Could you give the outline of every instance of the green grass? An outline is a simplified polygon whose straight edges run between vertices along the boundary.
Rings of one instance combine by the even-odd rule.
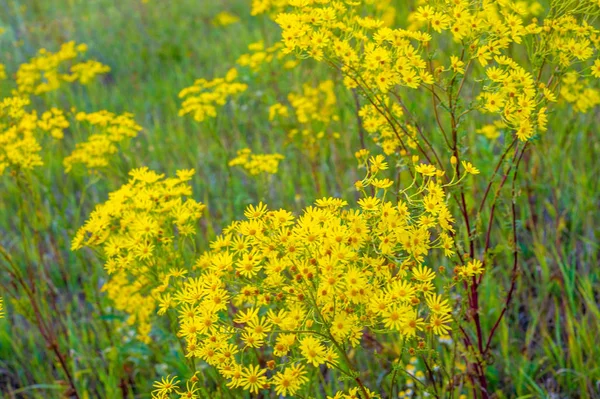
[[[278,40],[278,32],[272,23],[249,17],[249,5],[241,0],[205,2],[186,0],[171,2],[150,0],[146,5],[138,1],[26,1],[0,0],[0,26],[7,30],[0,37],[0,51],[9,72],[41,48],[56,49],[63,41],[74,40],[89,45],[88,55],[110,66],[112,71],[97,84],[70,88],[44,98],[44,105],[73,106],[86,111],[105,109],[115,112],[132,112],[145,130],[122,151],[110,171],[91,185],[87,176],[66,176],[52,151],[39,175],[43,209],[29,209],[21,216],[16,210],[23,206],[17,187],[8,177],[0,178],[0,242],[23,269],[35,263],[45,282],[43,294],[53,298],[57,307],[44,309],[58,326],[60,346],[68,349],[78,387],[93,397],[148,397],[152,380],[168,373],[188,373],[187,366],[172,337],[158,328],[155,339],[147,346],[130,337],[131,331],[116,330],[114,321],[125,317],[112,309],[109,300],[98,290],[107,279],[99,260],[90,254],[69,252],[70,238],[96,204],[104,201],[108,193],[125,183],[129,169],[145,165],[170,175],[179,169],[195,168],[194,196],[209,207],[196,245],[207,249],[209,240],[231,221],[240,217],[246,205],[264,200],[274,208],[284,206],[296,211],[325,194],[354,198],[353,183],[358,177],[352,152],[360,147],[351,95],[339,89],[341,139],[325,147],[316,163],[321,191],[315,184],[310,164],[297,148],[285,145],[285,133],[268,122],[268,106],[301,88],[301,84],[327,78],[341,79],[326,68],[309,63],[298,70],[259,76],[248,73],[243,77],[251,88],[235,101],[228,103],[215,120],[200,124],[177,115],[180,103],[177,93],[197,78],[222,76],[251,42],[258,41],[265,31],[271,44]],[[596,129],[600,120],[594,113],[573,117],[560,107],[551,119],[551,128],[531,149],[520,172],[518,210],[521,268],[513,302],[498,331],[488,372],[497,397],[538,398],[600,397],[599,297],[600,293],[598,208],[600,140]],[[32,323],[32,315],[19,313],[20,303],[5,296],[9,317],[0,323],[0,394],[8,398],[59,398],[67,389],[53,357]],[[268,180],[255,180],[226,164],[244,146],[259,152],[283,152],[286,156],[279,173]],[[484,330],[489,332],[504,303],[503,293],[510,285],[510,262],[499,263],[483,281]],[[472,133],[466,136],[472,162],[482,170],[482,177],[490,177],[494,167],[484,161],[503,147]],[[224,9],[242,16],[242,23],[214,28],[210,19]],[[415,97],[408,106],[424,118],[433,119],[427,99]],[[24,237],[19,232],[20,217],[29,222],[36,213],[42,216]],[[511,247],[508,230],[502,227],[498,236],[499,250]],[[86,133],[74,130],[71,142],[80,141]],[[499,212],[508,212],[509,202],[499,205]],[[474,193],[484,188],[475,180],[473,186]],[[35,254],[33,259],[25,259],[24,252]]]

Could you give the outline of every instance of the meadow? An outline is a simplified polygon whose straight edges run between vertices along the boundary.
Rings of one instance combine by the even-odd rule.
[[[222,0],[121,0],[0,0],[0,301],[0,397],[5,398],[480,398],[600,398],[599,173],[600,2],[594,0],[501,1],[433,0]]]

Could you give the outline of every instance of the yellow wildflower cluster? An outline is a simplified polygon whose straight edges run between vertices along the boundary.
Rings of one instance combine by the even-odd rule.
[[[251,15],[256,16],[256,15],[267,14],[276,15],[282,11],[288,4],[290,0],[252,0],[251,7]]]
[[[37,95],[58,89],[64,82],[73,82],[77,81],[83,84],[88,83],[98,75],[106,73],[110,71],[109,67],[97,61],[91,60],[75,63],[72,62],[87,51],[87,46],[84,44],[77,44],[71,41],[63,44],[57,52],[53,53],[44,49],[40,50],[37,56],[30,59],[29,62],[22,64],[16,72],[17,91],[22,94],[30,94]]]
[[[408,147],[414,149],[416,146],[416,138],[417,132],[414,126],[404,121],[404,112],[400,105],[394,103],[386,107],[389,111],[389,115],[382,114],[376,106],[369,104],[362,106],[359,112],[365,130],[377,144],[381,146],[385,154],[390,155],[396,152],[401,147],[403,143]]]
[[[311,158],[315,157],[321,146],[319,142],[323,139],[331,137],[340,138],[339,132],[332,131],[332,125],[339,120],[336,95],[334,91],[334,83],[330,80],[326,80],[313,87],[309,84],[303,84],[302,93],[289,93],[288,98],[290,113],[288,107],[282,103],[273,104],[269,109],[269,119],[272,121],[278,118],[288,132],[288,139],[292,141],[299,137],[300,141],[299,145]]]
[[[358,387],[350,389],[346,391],[339,391],[333,396],[327,396],[327,399],[359,399],[365,397],[377,399],[381,398],[377,393],[366,389],[364,394]]]
[[[326,59],[340,65],[347,77],[347,86],[356,87],[359,82],[378,89],[382,92],[388,92],[394,85],[400,85],[417,88],[421,82],[433,83],[433,78],[427,70],[427,64],[419,54],[418,48],[411,44],[411,40],[420,43],[426,43],[431,39],[430,35],[417,31],[411,31],[399,29],[393,30],[383,27],[383,21],[369,17],[360,17],[361,7],[371,5],[369,1],[356,1],[347,6],[335,1],[307,1],[296,7],[289,13],[280,13],[275,20],[283,29],[282,36],[287,52],[295,51],[318,60]]]
[[[275,174],[277,173],[280,161],[284,159],[284,156],[280,154],[253,154],[251,150],[247,148],[237,151],[237,156],[229,162],[229,166],[240,166],[251,175],[255,176],[263,173],[268,174]]]
[[[41,147],[36,135],[37,127],[37,115],[35,111],[27,112],[25,107],[29,105],[30,101],[28,97],[15,96],[2,99],[0,103],[0,175],[8,168],[29,170],[43,164],[42,159],[40,155]]]
[[[100,250],[106,258],[104,268],[112,276],[103,289],[115,304],[116,308],[131,314],[128,323],[136,324],[141,339],[148,341],[150,328],[150,317],[155,311],[157,293],[163,291],[169,283],[169,278],[180,273],[176,267],[180,255],[177,251],[181,250],[185,240],[195,235],[197,222],[206,206],[190,198],[192,190],[188,182],[194,174],[194,170],[182,170],[177,172],[177,177],[165,179],[163,175],[144,168],[131,170],[129,182],[116,191],[110,194],[108,201],[96,207],[83,227],[79,229],[72,242],[72,251],[87,247]]]
[[[547,41],[547,45],[545,46],[546,54],[552,64],[556,64],[562,68],[567,68],[590,59],[598,52],[598,35],[599,31],[593,26],[589,24],[587,20],[581,21],[576,18],[576,14],[584,14],[587,18],[598,14],[599,3],[593,4],[589,1],[584,0],[579,2],[581,6],[587,6],[587,10],[582,10],[572,9],[565,13],[554,18],[546,18],[543,23],[538,26],[530,25],[527,28],[528,33],[541,36],[536,40],[543,41]]]
[[[219,13],[212,19],[212,24],[216,26],[227,26],[233,24],[234,24],[240,21],[240,19],[238,16],[226,11],[224,11]]]
[[[460,278],[469,279],[472,277],[481,275],[484,271],[483,264],[480,260],[476,259],[469,262],[463,266],[458,266],[456,270],[455,269],[455,274]]]
[[[334,87],[333,81],[327,80],[314,87],[308,84],[303,84],[303,94],[292,93],[288,95],[288,99],[293,109],[299,123],[308,123],[312,121],[317,121],[326,124],[339,119],[335,114],[337,102],[336,96],[333,89]]]
[[[268,210],[266,205],[249,206],[245,212],[246,219],[232,223],[211,245],[211,249],[198,259],[191,274],[172,282],[172,290],[162,295],[161,310],[176,308],[179,315],[179,335],[187,344],[187,357],[200,358],[216,368],[232,388],[240,387],[252,393],[257,393],[272,386],[278,395],[294,397],[306,382],[307,367],[326,366],[337,370],[348,360],[346,350],[358,350],[365,331],[375,336],[392,334],[400,340],[423,338],[426,334],[445,335],[450,329],[452,308],[444,294],[439,294],[435,284],[437,273],[423,262],[431,249],[448,247],[451,255],[452,240],[449,235],[452,229],[443,189],[429,177],[424,177],[413,195],[406,194],[406,201],[387,201],[384,194],[393,182],[377,175],[388,167],[382,156],[366,160],[369,173],[362,186],[374,187],[374,195],[364,195],[357,209],[346,209],[347,202],[338,198],[322,198],[297,217],[285,210]],[[168,392],[158,386],[154,397],[168,397]]]
[[[179,112],[179,116],[191,114],[195,121],[201,122],[207,119],[216,117],[218,108],[223,106],[230,97],[246,91],[247,85],[236,81],[238,77],[238,72],[235,68],[231,68],[224,78],[216,78],[210,81],[203,79],[196,80],[193,85],[180,91],[179,96],[183,101]]]
[[[17,170],[30,170],[37,166],[43,165],[41,153],[42,147],[41,142],[47,133],[55,139],[62,139],[64,132],[70,125],[62,110],[53,108],[45,112],[39,117],[36,111],[27,109],[32,102],[28,96],[16,95],[2,99],[0,103],[0,176],[8,167]]]
[[[51,109],[43,113],[38,123],[38,127],[42,130],[49,133],[54,139],[62,139],[64,136],[64,130],[68,128],[70,125],[69,121],[67,120],[63,111],[59,109],[55,108],[51,108]]]
[[[109,165],[111,155],[117,152],[117,144],[128,138],[136,137],[141,128],[134,120],[132,114],[126,113],[119,115],[103,110],[91,113],[78,112],[75,117],[78,122],[89,124],[94,133],[90,135],[86,141],[81,143],[77,143],[74,151],[68,156],[64,158],[63,162],[66,172],[70,172],[76,164],[81,164],[90,170],[106,167]]]
[[[248,67],[255,77],[261,77],[259,73],[265,65],[269,65],[274,61],[283,61],[281,65],[282,69],[292,69],[298,65],[299,60],[285,60],[286,55],[281,51],[283,46],[280,42],[267,48],[262,40],[248,45],[249,52],[238,57],[236,61],[237,67],[231,68],[224,78],[216,78],[209,81],[203,78],[196,80],[193,85],[180,91],[179,97],[184,99],[179,112],[179,116],[191,115],[196,121],[201,122],[216,117],[218,108],[222,107],[230,98],[246,91],[249,85],[240,82],[239,71]]]
[[[156,312],[157,302],[155,298],[159,291],[156,287],[150,289],[153,285],[153,280],[144,275],[139,275],[132,279],[125,270],[117,270],[101,288],[101,292],[105,292],[114,305],[114,309],[127,315],[125,322],[125,326],[136,328],[136,339],[147,344],[151,342],[150,335],[153,318]],[[128,335],[124,330],[123,335]]]
[[[64,65],[76,58],[88,48],[84,44],[76,45],[73,41],[62,45],[58,52],[53,53],[43,50],[35,57],[20,66],[16,74],[16,87],[10,95],[0,99],[0,175],[9,168],[16,171],[29,170],[44,164],[41,152],[43,148],[52,146],[52,142],[45,139],[50,138],[57,140],[63,139],[65,130],[71,126],[70,115],[55,106],[39,114],[33,107],[35,96],[60,88],[62,83],[78,81],[85,84],[98,75],[109,71],[109,68],[94,61],[84,61],[71,65],[68,73],[60,72]],[[102,111],[86,114],[81,112],[74,116],[77,121],[85,121],[96,128],[101,129],[101,133],[91,135],[87,142],[76,144],[75,150],[63,160],[66,171],[70,171],[74,164],[81,163],[90,168],[95,168],[108,165],[108,156],[118,151],[115,144],[127,137],[134,137],[141,128],[133,121],[131,114],[117,116],[107,111]]]
[[[487,124],[476,130],[476,132],[483,135],[489,139],[493,140],[499,137],[501,133],[501,130],[507,126],[501,121],[496,121],[491,124]]]
[[[255,73],[260,72],[263,65],[268,64],[275,60],[282,60],[287,56],[280,50],[284,47],[282,43],[277,43],[269,47],[265,47],[264,41],[259,41],[248,45],[249,53],[241,55],[236,61],[237,64],[242,67],[248,67]],[[285,69],[292,69],[299,64],[299,60],[286,60],[282,66]]]
[[[499,64],[502,66],[487,68],[486,73],[493,83],[485,86],[482,96],[484,102],[483,109],[488,112],[501,114],[505,124],[514,130],[520,140],[525,141],[533,136],[536,131],[546,131],[545,115],[546,107],[536,108],[542,101],[548,101],[542,97],[536,99],[537,95],[534,78],[531,74],[511,60],[507,60],[508,64]],[[551,92],[547,96],[554,96]],[[543,96],[543,92],[539,93]]]
[[[571,104],[576,111],[584,113],[600,105],[600,91],[590,86],[588,80],[581,80],[576,71],[572,71],[565,74],[562,79],[562,85],[560,89],[560,94],[562,99]]]
[[[175,394],[178,398],[195,399],[199,398],[200,387],[198,385],[199,379],[195,373],[192,377],[187,380],[185,390],[179,390],[179,382],[176,377],[167,376],[162,378],[160,381],[155,381],[153,385],[154,389],[152,396],[153,399],[165,399],[170,398],[171,393]]]
[[[552,16],[540,21],[532,16],[541,10],[540,4],[528,6],[525,2],[500,1],[470,2],[465,0],[451,1],[432,1],[417,8],[409,17],[411,24],[410,29],[390,29],[377,15],[377,10],[373,9],[365,16],[365,10],[372,6],[371,1],[362,0],[346,3],[334,0],[308,0],[300,2],[290,2],[291,11],[277,15],[276,21],[283,28],[282,37],[286,52],[294,52],[303,57],[308,56],[334,65],[344,73],[346,87],[361,87],[374,103],[386,102],[390,98],[397,98],[399,88],[424,88],[436,95],[436,86],[452,92],[452,85],[458,81],[464,81],[466,72],[475,62],[480,65],[482,74],[477,84],[480,88],[480,108],[487,112],[500,115],[502,121],[522,142],[547,129],[547,104],[556,101],[560,80],[555,76],[581,64],[583,69],[598,51],[598,30],[583,20],[575,18],[577,14],[599,15],[597,2],[583,1],[566,14],[558,7]],[[567,88],[561,92],[582,112],[596,105],[600,94],[584,82],[581,87],[574,86],[574,93]],[[455,43],[450,46],[449,62],[442,59],[448,52],[431,53],[430,43],[435,35],[447,33]],[[512,58],[517,47],[521,47],[527,52],[528,62],[519,62]],[[536,67],[536,77],[531,72],[530,63]],[[600,75],[600,70],[594,69],[596,62],[591,73]],[[389,110],[379,108],[378,113],[385,114]],[[550,65],[549,71],[543,74],[543,67]],[[451,94],[448,107],[453,107]]]

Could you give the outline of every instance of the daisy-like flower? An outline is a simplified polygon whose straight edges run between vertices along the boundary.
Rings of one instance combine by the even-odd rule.
[[[265,388],[267,384],[267,379],[265,375],[267,369],[262,369],[257,365],[251,365],[244,369],[241,376],[240,381],[240,385],[246,390],[248,390],[252,393],[258,393],[260,390]]]

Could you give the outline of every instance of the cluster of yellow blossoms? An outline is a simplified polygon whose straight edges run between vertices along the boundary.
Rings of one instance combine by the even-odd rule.
[[[186,241],[193,238],[196,233],[196,224],[206,206],[190,198],[192,190],[188,182],[194,174],[194,170],[182,170],[177,172],[177,177],[165,179],[162,175],[144,168],[131,170],[129,182],[116,191],[110,194],[108,201],[96,207],[83,227],[79,229],[72,242],[72,251],[87,247],[99,250],[106,259],[104,266],[111,278],[103,288],[119,310],[129,314],[128,325],[136,324],[140,340],[148,342],[151,327],[150,320],[157,308],[156,296],[168,286],[170,277],[179,275],[183,272],[177,268],[178,262],[183,263],[181,252]]]
[[[179,116],[183,116],[189,114],[198,122],[202,122],[210,118],[215,118],[217,114],[217,109],[225,104],[230,97],[244,92],[247,88],[246,84],[237,82],[238,72],[235,68],[231,68],[224,78],[216,78],[209,81],[205,79],[197,79],[192,86],[186,88],[180,91],[179,96],[183,101],[179,112]]]
[[[333,90],[334,85],[331,80],[327,80],[314,87],[308,84],[303,84],[303,94],[292,93],[288,95],[288,99],[299,123],[308,123],[312,121],[318,121],[326,124],[333,120],[339,119],[334,114],[337,103],[335,92]]]
[[[286,57],[282,51],[283,45],[279,43],[266,48],[262,40],[248,45],[249,52],[238,57],[236,61],[237,67],[231,68],[223,78],[216,78],[210,81],[203,78],[196,80],[193,85],[180,91],[179,96],[183,101],[179,112],[179,116],[191,115],[199,123],[216,117],[218,109],[224,105],[230,99],[246,91],[249,85],[240,82],[239,68],[249,68],[252,73],[257,74],[266,65],[276,61],[285,61],[281,66],[285,69],[291,69],[298,65],[298,60],[282,60]]]
[[[268,174],[276,174],[278,170],[280,161],[284,159],[284,156],[276,153],[272,154],[253,154],[251,150],[247,148],[237,151],[237,156],[229,162],[229,166],[239,166],[241,167],[252,176],[256,176],[263,173]]]
[[[128,113],[119,115],[106,111],[100,111],[91,113],[78,112],[74,118],[81,124],[88,124],[93,132],[85,142],[77,143],[73,152],[62,161],[67,172],[71,171],[74,165],[79,164],[83,165],[88,169],[95,169],[109,166],[110,156],[117,152],[117,144],[129,138],[137,137],[138,132],[142,129],[134,120],[132,114]]]
[[[283,29],[282,38],[288,52],[296,51],[302,55],[339,64],[346,75],[346,83],[348,87],[355,87],[361,83],[387,93],[395,84],[415,88],[422,82],[433,83],[433,78],[427,70],[427,64],[420,54],[418,47],[411,44],[411,40],[420,43],[426,43],[432,36],[418,31],[411,31],[400,29],[392,30],[383,26],[384,21],[368,17],[360,17],[361,6],[371,6],[373,2],[359,1],[346,5],[338,1],[307,1],[300,4],[289,13],[280,13],[275,20]]]
[[[14,96],[1,99],[0,105],[0,174],[9,168],[30,170],[43,164],[40,154],[41,146],[36,136],[37,128],[37,114],[34,112],[26,112],[25,107],[31,103],[28,97]]]
[[[263,14],[270,14],[275,15],[284,10],[288,6],[289,0],[252,0],[251,5],[251,15],[255,16]]]
[[[283,47],[282,43],[277,43],[267,48],[262,40],[254,43],[249,44],[248,47],[249,52],[240,56],[235,62],[241,67],[248,67],[254,73],[260,72],[263,67],[275,61],[284,61],[281,66],[282,68],[287,70],[292,69],[298,65],[299,61],[292,59],[285,59],[287,55],[280,51]]]
[[[584,113],[600,105],[600,91],[590,86],[590,82],[586,79],[581,79],[578,73],[574,71],[572,71],[565,74],[562,79],[562,84],[560,90],[560,95],[566,102],[571,104],[576,111]],[[600,79],[600,73],[597,73],[595,77]]]
[[[375,143],[379,144],[386,155],[390,155],[396,153],[403,143],[407,147],[413,149],[416,147],[417,137],[417,131],[414,126],[404,120],[404,112],[400,105],[394,103],[390,105],[389,102],[386,107],[388,111],[386,115],[379,110],[376,106],[369,104],[362,106],[359,112],[364,129],[371,137]],[[403,147],[400,151],[407,151]]]
[[[68,128],[70,125],[69,121],[67,120],[63,111],[59,109],[55,108],[51,108],[51,109],[43,113],[41,117],[38,121],[38,127],[42,130],[49,133],[55,139],[61,140],[64,136],[64,130]]]
[[[598,53],[598,31],[585,19],[600,13],[597,2],[583,1],[567,14],[559,7],[554,8],[548,18],[541,21],[534,17],[542,10],[538,3],[503,1],[470,2],[465,0],[449,1],[431,1],[417,8],[409,17],[411,24],[408,29],[390,29],[370,1],[360,0],[349,3],[335,0],[290,1],[291,11],[278,14],[276,20],[283,30],[282,35],[285,51],[327,62],[343,71],[347,88],[361,87],[383,115],[387,110],[380,104],[397,97],[401,88],[423,88],[436,95],[439,87],[452,93],[454,83],[464,82],[468,69],[473,69],[479,86],[479,100],[471,106],[500,116],[501,122],[523,142],[546,129],[548,103],[556,102],[559,93],[579,111],[586,111],[599,103],[600,95],[597,90],[576,83],[580,74],[600,76],[600,61],[595,62],[590,72],[586,63]],[[448,51],[434,53],[430,46],[433,37],[447,34],[452,38]],[[530,58],[525,64],[512,58],[517,47],[522,47]],[[561,79],[556,77],[569,72],[563,82],[568,86],[559,91]],[[452,54],[455,49],[457,54],[443,60],[443,54]],[[370,6],[370,16],[363,16]],[[573,68],[582,65],[580,72]],[[399,139],[408,132],[400,132]],[[450,94],[449,108],[453,107]]]
[[[255,16],[265,14],[275,18],[290,5],[297,3],[289,0],[252,0],[251,7],[251,15]],[[373,7],[373,8],[384,22],[386,26],[390,25],[394,20],[397,14],[396,9],[392,4],[392,0],[367,0],[366,3]]]
[[[216,26],[227,26],[233,24],[234,24],[240,21],[240,19],[238,16],[226,11],[225,11],[218,13],[212,20],[212,24]]]
[[[349,367],[347,350],[360,350],[361,341],[366,331],[373,335],[393,334],[400,340],[421,340],[430,335],[446,335],[450,328],[452,310],[446,297],[435,285],[437,272],[423,262],[432,248],[440,248],[450,255],[452,247],[452,219],[449,215],[443,188],[435,182],[435,177],[422,176],[413,196],[404,191],[404,199],[396,202],[384,199],[392,181],[377,175],[388,167],[382,156],[365,159],[369,174],[360,185],[364,188],[373,187],[374,195],[364,194],[357,209],[346,209],[347,202],[338,198],[322,198],[297,217],[285,210],[268,210],[266,205],[249,206],[245,212],[246,219],[232,223],[211,245],[211,250],[200,256],[190,274],[171,282],[172,289],[161,295],[161,313],[175,307],[179,315],[179,336],[186,341],[188,357],[201,359],[216,368],[232,388],[240,387],[252,393],[257,393],[272,386],[278,395],[293,397],[307,382],[306,367],[325,366],[339,371]],[[156,384],[155,397],[166,398],[178,388],[164,381]]]
[[[276,118],[288,132],[288,139],[292,142],[299,138],[298,146],[313,159],[321,147],[320,142],[327,138],[339,138],[340,134],[336,131],[332,131],[335,122],[339,121],[336,95],[334,91],[334,83],[330,80],[326,80],[313,87],[309,84],[303,84],[302,93],[290,93],[287,97],[289,107],[282,103],[278,103],[269,107],[269,119],[273,122]],[[288,111],[291,107],[292,112]]]
[[[21,64],[16,73],[17,90],[19,94],[28,94],[37,95],[56,90],[65,82],[73,82],[77,81],[82,84],[86,84],[93,80],[97,75],[104,74],[110,71],[109,67],[94,60],[90,60],[74,63],[72,62],[87,51],[87,46],[84,44],[77,44],[71,41],[63,44],[57,52],[53,53],[44,49],[40,50],[37,56],[30,59],[27,63]]]
[[[84,143],[76,143],[76,148],[63,159],[65,170],[69,173],[75,164],[82,164],[91,169],[108,166],[111,155],[118,151],[116,144],[128,137],[135,137],[141,127],[135,123],[130,114],[116,115],[106,111],[90,113],[67,113],[60,109],[53,107],[39,114],[33,107],[34,97],[59,89],[63,83],[77,81],[85,85],[98,75],[109,71],[109,68],[95,61],[85,61],[74,63],[75,59],[88,48],[83,44],[77,45],[72,41],[61,46],[59,52],[53,53],[43,50],[28,62],[21,65],[16,73],[16,86],[11,95],[0,99],[0,175],[10,168],[16,172],[20,170],[30,170],[43,164],[42,148],[54,148],[55,140],[63,140],[65,131],[73,125],[72,116],[76,122],[86,122],[93,127],[93,132]],[[66,74],[60,71],[67,68]]]
[[[476,130],[476,132],[483,135],[489,139],[493,140],[497,138],[501,135],[501,130],[507,126],[501,121],[496,121],[491,124],[487,124]]]

